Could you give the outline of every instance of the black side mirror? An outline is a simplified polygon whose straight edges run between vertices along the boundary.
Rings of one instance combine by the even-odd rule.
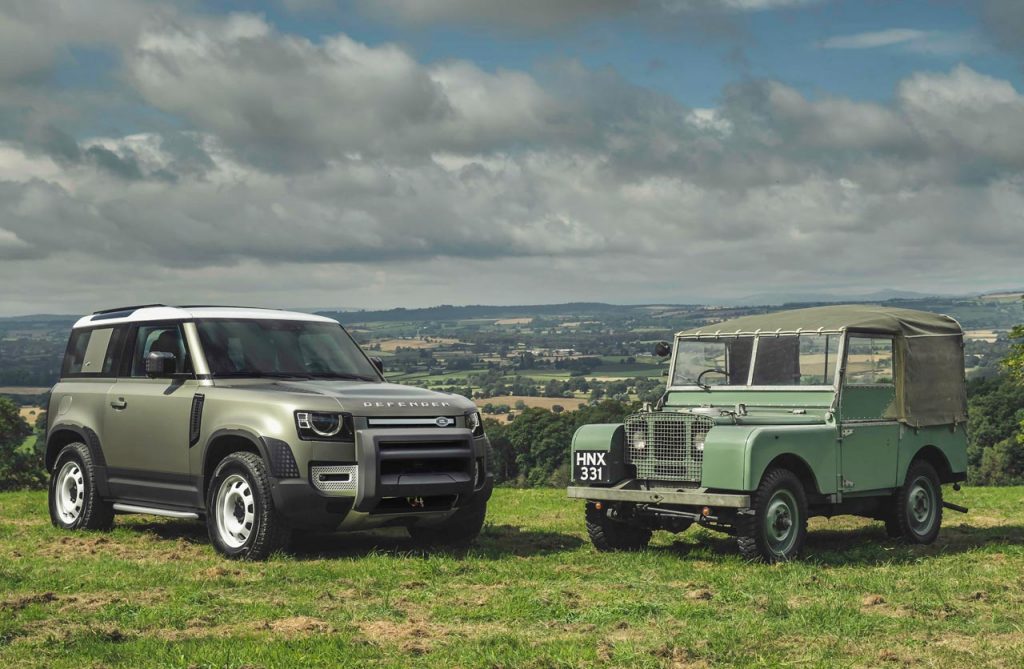
[[[661,341],[656,344],[654,348],[654,355],[658,357],[668,357],[672,352],[672,346],[667,342]]]
[[[375,356],[371,356],[369,359],[376,369],[382,374],[384,373],[384,367],[383,360],[379,357]]]
[[[155,351],[149,353],[145,361],[147,376],[152,378],[173,376],[176,372],[176,359],[173,353],[167,352],[159,352]]]

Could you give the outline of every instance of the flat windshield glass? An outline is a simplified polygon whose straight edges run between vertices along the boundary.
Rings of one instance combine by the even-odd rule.
[[[753,337],[737,337],[728,339],[716,338],[679,339],[676,348],[672,385],[694,385],[699,383],[706,386],[733,385],[747,385],[753,341]]]
[[[779,336],[761,335],[758,342],[754,363],[753,386],[783,386],[832,385],[838,356],[838,346],[841,334],[812,334],[810,335],[783,335]]]
[[[213,319],[197,322],[197,329],[210,370],[214,377],[277,377],[358,379],[372,381],[382,380],[376,370],[343,328],[338,324],[309,321],[241,319]]]

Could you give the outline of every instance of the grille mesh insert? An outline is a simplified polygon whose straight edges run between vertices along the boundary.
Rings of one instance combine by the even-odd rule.
[[[358,465],[325,465],[323,466],[312,466],[310,476],[312,484],[318,489],[325,492],[356,491],[358,483]],[[321,480],[321,476],[325,476],[325,480]]]
[[[636,466],[637,478],[642,479],[700,483],[702,474],[703,444],[707,434],[714,425],[714,420],[707,416],[670,412],[635,413],[625,419],[626,446],[626,463]]]

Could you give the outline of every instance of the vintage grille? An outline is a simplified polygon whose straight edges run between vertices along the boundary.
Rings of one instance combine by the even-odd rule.
[[[710,417],[685,413],[665,412],[648,412],[630,415],[625,421],[626,443],[626,462],[635,466],[638,479],[700,483],[702,473],[703,443],[714,422]]]

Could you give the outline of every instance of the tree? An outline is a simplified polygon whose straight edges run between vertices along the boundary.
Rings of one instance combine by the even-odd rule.
[[[26,440],[34,431],[20,415],[17,406],[7,398],[0,397],[0,490],[5,490],[38,486],[45,480],[45,472],[43,464],[43,449],[39,439],[29,448],[24,447]]]

